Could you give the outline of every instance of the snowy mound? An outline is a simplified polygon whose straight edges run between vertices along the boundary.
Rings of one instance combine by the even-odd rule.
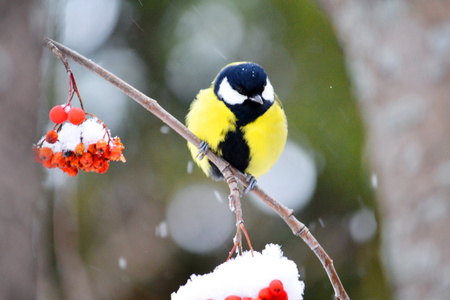
[[[77,145],[82,141],[86,146],[97,143],[100,139],[104,139],[108,140],[110,133],[103,124],[99,122],[98,118],[90,118],[85,121],[79,125],[74,125],[70,123],[64,123],[58,133],[58,140],[54,143],[48,143],[45,139],[44,135],[39,142],[39,144],[42,143],[42,147],[48,147],[54,152],[75,151]],[[114,146],[112,142],[109,142],[110,146]]]
[[[255,251],[253,256],[248,250],[244,254],[220,265],[211,273],[203,275],[192,275],[186,284],[180,287],[179,290],[171,295],[171,300],[223,300],[227,297],[233,295],[240,297],[244,297],[257,298],[260,291],[268,286],[274,280],[281,280],[289,300],[303,300],[302,296],[304,289],[304,283],[299,280],[299,275],[296,264],[292,261],[284,257],[279,245],[270,244],[260,253]]]

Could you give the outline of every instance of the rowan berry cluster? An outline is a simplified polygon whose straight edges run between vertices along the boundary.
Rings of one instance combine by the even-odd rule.
[[[48,131],[33,148],[35,155],[35,160],[47,168],[58,168],[72,176],[78,175],[79,170],[87,172],[105,173],[109,166],[110,161],[120,161],[125,162],[125,158],[122,154],[124,147],[118,137],[111,138],[110,132],[105,124],[92,114],[85,112],[82,100],[73,74],[65,58],[61,58],[66,68],[69,78],[69,91],[67,103],[54,106],[49,112],[49,119],[55,124],[52,130]],[[81,108],[72,106],[73,95],[77,95]]]
[[[36,161],[41,163],[45,168],[58,168],[69,175],[74,176],[78,174],[79,170],[87,172],[105,173],[109,166],[110,161],[119,161],[126,162],[122,152],[124,147],[118,137],[111,138],[110,133],[105,124],[93,115],[85,113],[81,108],[73,107],[69,105],[57,105],[50,110],[49,116],[50,120],[56,123],[55,127],[46,134],[34,147]],[[86,114],[90,117],[86,119]]]
[[[258,297],[254,298],[250,297],[244,297],[234,296],[234,295],[226,297],[225,300],[288,300],[288,297],[286,292],[284,289],[282,282],[279,280],[273,280],[269,285],[269,286],[264,288],[259,291]],[[207,300],[211,300],[213,299],[209,299]]]

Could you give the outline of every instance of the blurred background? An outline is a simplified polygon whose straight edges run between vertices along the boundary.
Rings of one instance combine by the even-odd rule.
[[[2,128],[7,137],[14,139],[22,126],[27,134],[18,139],[16,150],[9,148],[2,153],[25,157],[30,147],[53,126],[47,118],[51,106],[67,102],[68,79],[62,64],[49,50],[40,48],[42,33],[91,59],[151,97],[183,123],[190,103],[200,89],[207,88],[220,69],[232,61],[253,61],[263,66],[284,106],[289,125],[288,143],[280,159],[272,170],[257,182],[264,190],[295,211],[295,216],[308,227],[333,260],[345,288],[352,299],[391,299],[391,290],[381,264],[380,243],[380,221],[375,204],[378,182],[377,173],[370,171],[368,154],[365,149],[364,126],[345,66],[343,54],[334,30],[326,15],[314,1],[222,1],[70,0],[64,1],[48,0],[38,4],[26,1],[22,5],[0,2],[10,15],[21,16],[28,21],[24,23],[15,18],[3,20],[15,34],[5,35],[0,46],[0,89],[15,87],[14,97],[21,100],[19,83],[8,78],[19,64],[24,66],[22,74],[30,74],[26,68],[37,70],[28,80],[33,83],[27,101],[3,103],[3,113],[20,103],[19,112],[5,117],[17,130]],[[106,123],[114,136],[119,135],[125,147],[126,163],[112,163],[106,174],[84,173],[72,178],[58,170],[48,170],[37,164],[26,163],[21,172],[13,163],[1,165],[17,175],[1,175],[2,184],[12,187],[3,193],[2,220],[19,224],[15,229],[3,229],[2,234],[13,238],[3,244],[3,253],[11,253],[31,243],[32,253],[22,254],[32,259],[25,271],[4,271],[12,287],[5,288],[5,299],[27,299],[27,289],[18,289],[16,283],[28,278],[36,284],[28,288],[39,299],[167,299],[194,274],[208,273],[225,261],[233,245],[235,217],[228,207],[226,183],[211,181],[193,164],[184,140],[155,117],[98,76],[69,61],[87,112],[94,114]],[[306,287],[304,299],[331,299],[334,293],[324,270],[312,251],[298,238],[294,237],[285,222],[249,194],[242,199],[245,224],[255,250],[261,251],[268,242],[280,244],[285,255],[296,263]],[[7,40],[31,49],[37,56],[27,63],[26,58],[6,59]],[[32,39],[14,40],[22,31]],[[17,195],[13,186],[24,186],[23,195]],[[20,112],[28,112],[30,118],[21,121]],[[2,263],[1,268],[14,269],[14,264]],[[28,214],[14,214],[23,206]]]
[[[98,63],[154,99],[178,119],[183,121],[190,103],[200,89],[207,88],[220,69],[230,62],[243,60],[256,62],[265,68],[284,106],[289,124],[289,141],[281,159],[269,174],[259,180],[260,185],[277,199],[295,210],[297,218],[307,225],[332,258],[348,292],[361,298],[386,299],[387,291],[377,256],[377,227],[372,192],[377,182],[372,182],[363,157],[363,131],[357,105],[351,94],[341,52],[330,25],[313,2],[165,1],[70,0],[63,2],[55,1],[49,10],[56,16],[50,27],[52,37]],[[71,63],[86,109],[104,121],[115,135],[120,136],[125,146],[126,164],[113,163],[106,175],[81,174],[76,178],[70,178],[58,170],[43,170],[46,189],[55,214],[63,213],[71,217],[61,219],[76,230],[74,250],[93,297],[97,299],[166,299],[193,274],[208,273],[225,260],[233,245],[235,219],[227,200],[228,187],[222,182],[212,182],[192,163],[185,141],[156,118],[101,78],[76,64]],[[284,221],[269,211],[260,200],[246,196],[243,200],[244,219],[255,250],[261,251],[267,243],[280,243],[285,255],[296,262],[307,287],[307,299],[328,299],[333,292],[325,272],[311,250],[299,239],[294,237]],[[68,84],[63,65],[48,51],[44,51],[45,68],[42,79],[46,84],[41,101],[41,135],[48,124],[47,112],[52,106],[66,101]],[[55,236],[61,225],[56,216],[55,223],[49,226]],[[72,269],[60,268],[59,272],[72,274]],[[64,239],[48,249],[53,252]],[[56,250],[55,261],[58,268],[60,258]],[[63,280],[60,292],[67,291]]]

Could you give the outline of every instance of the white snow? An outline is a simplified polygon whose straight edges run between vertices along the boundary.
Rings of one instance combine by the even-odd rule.
[[[58,152],[62,152],[67,150],[74,151],[77,145],[81,142],[83,142],[85,146],[85,151],[87,151],[88,145],[97,143],[97,142],[102,139],[108,140],[108,136],[106,130],[103,125],[99,122],[97,118],[90,118],[78,125],[74,125],[68,122],[64,123],[58,133],[58,141],[52,145],[45,140],[45,136],[41,138],[40,142],[44,140],[42,147],[49,147],[54,153]],[[114,145],[110,140],[110,146]]]
[[[213,272],[203,275],[192,275],[185,285],[180,287],[177,292],[172,293],[171,300],[223,300],[228,296],[233,295],[241,297],[249,297],[256,298],[260,290],[268,286],[272,280],[278,279],[283,283],[284,289],[287,292],[289,300],[303,300],[304,283],[299,280],[299,275],[296,264],[292,261],[284,257],[280,245],[268,244],[262,252],[254,252],[254,258],[249,250],[242,255],[230,260],[218,266]]]
[[[45,145],[46,141],[43,146],[46,146],[52,148],[53,152],[61,152],[65,150],[70,150],[74,151],[76,147],[80,142],[81,131],[79,127],[70,123],[64,123],[60,132],[58,132],[58,141],[51,146]]]
[[[378,177],[376,173],[372,173],[371,176],[371,184],[373,189],[377,189],[378,187]]]
[[[167,221],[163,221],[157,225],[155,229],[155,235],[161,238],[167,238],[169,235],[169,233]]]
[[[192,160],[189,160],[187,163],[187,174],[192,174],[194,166],[194,164]]]
[[[96,118],[92,118],[87,120],[81,124],[80,125],[82,133],[81,135],[83,139],[83,144],[88,145],[96,143],[100,140],[103,139],[108,140],[106,132],[104,127],[103,124],[99,123],[97,119]]]
[[[377,223],[374,212],[368,208],[364,207],[353,213],[350,218],[348,227],[351,236],[354,241],[358,243],[364,243],[368,241],[373,238],[376,233],[377,229]]]
[[[169,134],[171,131],[170,127],[166,125],[164,125],[160,127],[160,132],[163,134]]]
[[[125,258],[121,256],[120,258],[119,256],[118,264],[120,269],[125,270],[127,267],[127,262],[126,258]]]

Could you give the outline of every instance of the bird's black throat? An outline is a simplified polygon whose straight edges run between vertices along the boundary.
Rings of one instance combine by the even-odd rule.
[[[272,106],[273,102],[265,100],[264,99],[263,104],[258,103],[251,100],[245,100],[242,104],[230,105],[226,103],[227,107],[231,110],[236,117],[236,126],[241,127],[246,125],[254,121],[263,114]]]
[[[243,133],[239,127],[234,131],[229,131],[226,136],[224,140],[218,145],[218,149],[223,154],[221,155],[224,159],[241,172],[246,173],[245,171],[249,165],[250,159],[250,150],[248,145],[244,138]],[[211,171],[211,177],[216,180],[220,180],[223,179],[223,176],[219,169],[210,160],[209,162],[212,168]]]

